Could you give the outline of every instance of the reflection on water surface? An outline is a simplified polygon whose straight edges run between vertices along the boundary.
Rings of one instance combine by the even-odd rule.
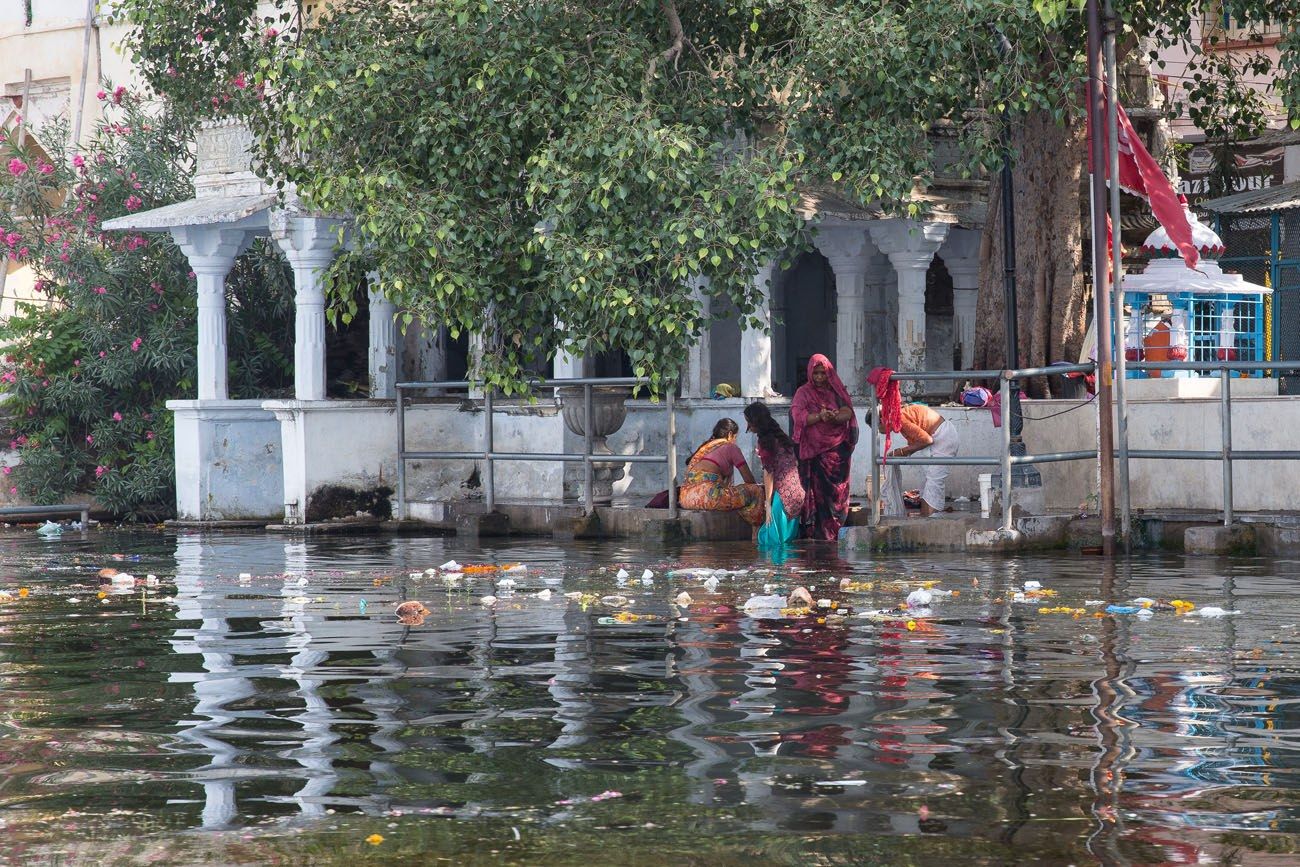
[[[1098,558],[874,558],[813,548],[773,565],[742,545],[649,551],[617,544],[506,542],[479,550],[460,540],[373,537],[292,541],[272,536],[106,535],[45,541],[26,535],[0,538],[1,589],[30,595],[0,605],[0,826],[9,863],[332,863],[360,857],[469,863],[771,863],[1252,862],[1300,847],[1297,717],[1300,609],[1293,590],[1300,562],[1152,557],[1108,568]],[[925,579],[957,595],[936,599],[929,616],[753,619],[740,609],[750,595],[803,582],[853,612],[890,608]],[[1039,612],[1141,596],[1240,611],[1217,620],[1158,611],[1151,618]],[[478,576],[453,589],[420,571],[454,558],[464,563],[527,563],[512,592]],[[98,596],[102,567],[160,576],[159,589]],[[641,620],[613,622],[614,609],[564,597],[565,592],[627,595]],[[666,575],[677,567],[745,569],[710,593],[699,578]],[[1037,580],[1058,595],[1029,604],[1010,601],[1025,580]],[[415,598],[431,610],[418,626],[398,622],[393,608]],[[684,589],[695,599],[685,612],[669,604]],[[843,577],[872,589],[840,593]],[[620,565],[634,577],[619,587]]]

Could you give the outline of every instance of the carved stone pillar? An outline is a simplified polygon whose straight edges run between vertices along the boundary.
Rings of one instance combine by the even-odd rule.
[[[836,369],[852,396],[864,394],[867,369],[867,352],[866,273],[873,249],[865,228],[860,226],[822,227],[815,238],[815,245],[829,261],[835,276],[837,296],[836,317]]]
[[[711,368],[711,299],[706,293],[708,278],[700,277],[691,286],[693,296],[700,309],[701,332],[698,338],[688,347],[681,388],[682,396],[686,398],[709,398],[712,393]]]
[[[921,371],[926,367],[925,322],[925,300],[926,274],[934,255],[945,239],[949,230],[949,224],[896,219],[873,222],[870,226],[871,237],[881,251],[888,255],[898,278],[898,371]],[[903,390],[910,395],[920,391],[915,383],[903,382]]]
[[[395,399],[398,376],[396,307],[381,290],[374,288],[379,278],[375,271],[367,275],[370,286],[368,292],[369,314],[368,367],[371,398]]]
[[[981,233],[975,230],[953,228],[939,252],[953,281],[954,338],[961,347],[961,365],[963,369],[972,369],[974,357],[976,309],[979,281],[979,253]]]
[[[334,260],[345,223],[340,219],[315,217],[288,217],[275,233],[275,239],[285,254],[294,273],[295,285],[295,398],[299,400],[324,400],[326,395],[325,338],[325,297],[322,275]]]
[[[228,398],[227,369],[226,309],[224,282],[236,259],[247,247],[253,237],[244,230],[215,225],[211,226],[185,226],[172,229],[171,233],[177,244],[185,254],[195,274],[197,283],[198,355],[198,400],[224,400]]]
[[[770,302],[771,294],[771,284],[776,275],[776,263],[768,263],[759,267],[755,280],[763,298],[753,316],[758,319],[761,327],[743,328],[741,336],[741,389],[743,397],[760,399],[772,396],[772,351]]]

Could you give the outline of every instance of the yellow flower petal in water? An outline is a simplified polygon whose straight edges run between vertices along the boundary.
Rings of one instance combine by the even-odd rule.
[[[376,846],[380,844],[384,841],[384,836],[377,834],[373,834],[365,838],[365,842],[373,846]]]

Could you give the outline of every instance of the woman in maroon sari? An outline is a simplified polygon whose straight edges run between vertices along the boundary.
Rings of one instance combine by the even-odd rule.
[[[849,478],[852,453],[858,439],[858,427],[849,394],[826,355],[816,354],[809,360],[806,383],[795,392],[790,411],[794,438],[798,445],[799,467],[805,493],[804,520],[808,539],[835,540],[848,515],[849,499]]]

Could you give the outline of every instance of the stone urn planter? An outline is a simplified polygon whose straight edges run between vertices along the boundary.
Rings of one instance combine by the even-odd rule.
[[[628,388],[593,386],[592,391],[591,422],[592,453],[598,455],[614,455],[605,439],[620,429],[626,418],[627,410],[625,402],[631,395]],[[580,385],[557,388],[562,417],[567,429],[578,437],[585,437],[584,418],[584,389]],[[593,468],[593,500],[595,504],[607,505],[612,501],[612,484],[624,477],[623,467],[616,464],[595,464]]]

